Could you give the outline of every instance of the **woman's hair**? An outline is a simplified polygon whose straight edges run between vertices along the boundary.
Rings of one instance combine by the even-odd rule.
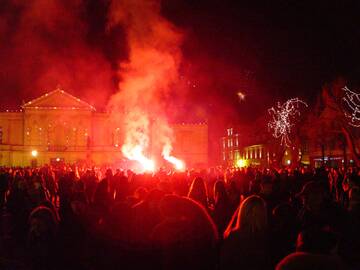
[[[191,185],[189,190],[188,197],[196,201],[201,204],[205,207],[207,207],[207,191],[205,183],[203,179],[199,177],[196,177],[193,181]]]
[[[223,181],[219,180],[220,181],[216,181],[214,185],[214,198],[216,203],[220,201],[227,202],[228,202],[228,196],[226,191],[225,184]]]
[[[267,228],[267,209],[265,201],[261,197],[253,195],[245,199],[241,204],[239,208],[235,212],[223,236],[226,237],[233,231],[237,231],[247,233],[251,233],[253,234],[266,232]],[[233,225],[237,218],[235,227],[233,229]]]

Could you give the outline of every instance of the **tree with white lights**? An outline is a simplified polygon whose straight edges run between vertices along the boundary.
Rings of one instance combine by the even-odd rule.
[[[292,128],[297,120],[298,116],[300,116],[300,105],[307,107],[307,104],[299,98],[293,98],[288,100],[282,104],[279,101],[275,107],[271,107],[268,111],[271,117],[271,119],[268,124],[268,128],[272,131],[273,136],[277,139],[280,138],[281,141],[280,144],[288,148],[291,144],[290,136]]]
[[[315,147],[320,147],[324,161],[324,157],[330,155],[331,157],[331,144],[336,144],[342,147],[343,151],[343,156],[345,167],[347,164],[347,156],[346,152],[349,151],[356,165],[360,165],[360,155],[357,148],[357,139],[360,129],[356,128],[360,125],[360,116],[359,109],[360,103],[359,94],[345,86],[345,81],[341,78],[323,86],[322,92],[318,99],[314,109],[311,111],[306,129],[308,140],[315,143]]]

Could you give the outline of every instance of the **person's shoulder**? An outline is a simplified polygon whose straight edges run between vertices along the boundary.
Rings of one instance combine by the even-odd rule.
[[[313,254],[304,252],[295,252],[290,254],[281,260],[276,267],[276,270],[291,269],[332,269],[343,269],[341,261],[338,257],[334,256],[324,255]]]

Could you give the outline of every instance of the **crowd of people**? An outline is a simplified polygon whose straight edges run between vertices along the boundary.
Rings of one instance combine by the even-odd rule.
[[[80,169],[75,166],[52,167],[46,166],[38,168],[0,168],[0,269],[210,269],[360,269],[360,172],[357,168],[279,169],[259,168],[225,169],[213,168],[201,171],[173,172],[161,170],[153,174],[137,174],[131,171],[107,168]]]

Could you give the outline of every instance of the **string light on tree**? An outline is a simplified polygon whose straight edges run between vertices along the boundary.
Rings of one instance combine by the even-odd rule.
[[[305,102],[298,98],[293,98],[288,100],[282,104],[279,101],[275,107],[271,107],[268,111],[271,117],[272,117],[268,124],[268,129],[272,131],[272,134],[276,139],[281,138],[281,145],[288,147],[291,143],[289,136],[290,135],[292,126],[294,126],[294,121],[296,121],[297,116],[300,116],[300,111],[299,109],[300,105],[309,106]]]
[[[348,124],[355,127],[360,127],[360,94],[353,91],[352,91],[345,86],[345,87],[341,89],[345,91],[344,97],[342,99],[344,106],[343,111],[345,116],[350,120]]]

